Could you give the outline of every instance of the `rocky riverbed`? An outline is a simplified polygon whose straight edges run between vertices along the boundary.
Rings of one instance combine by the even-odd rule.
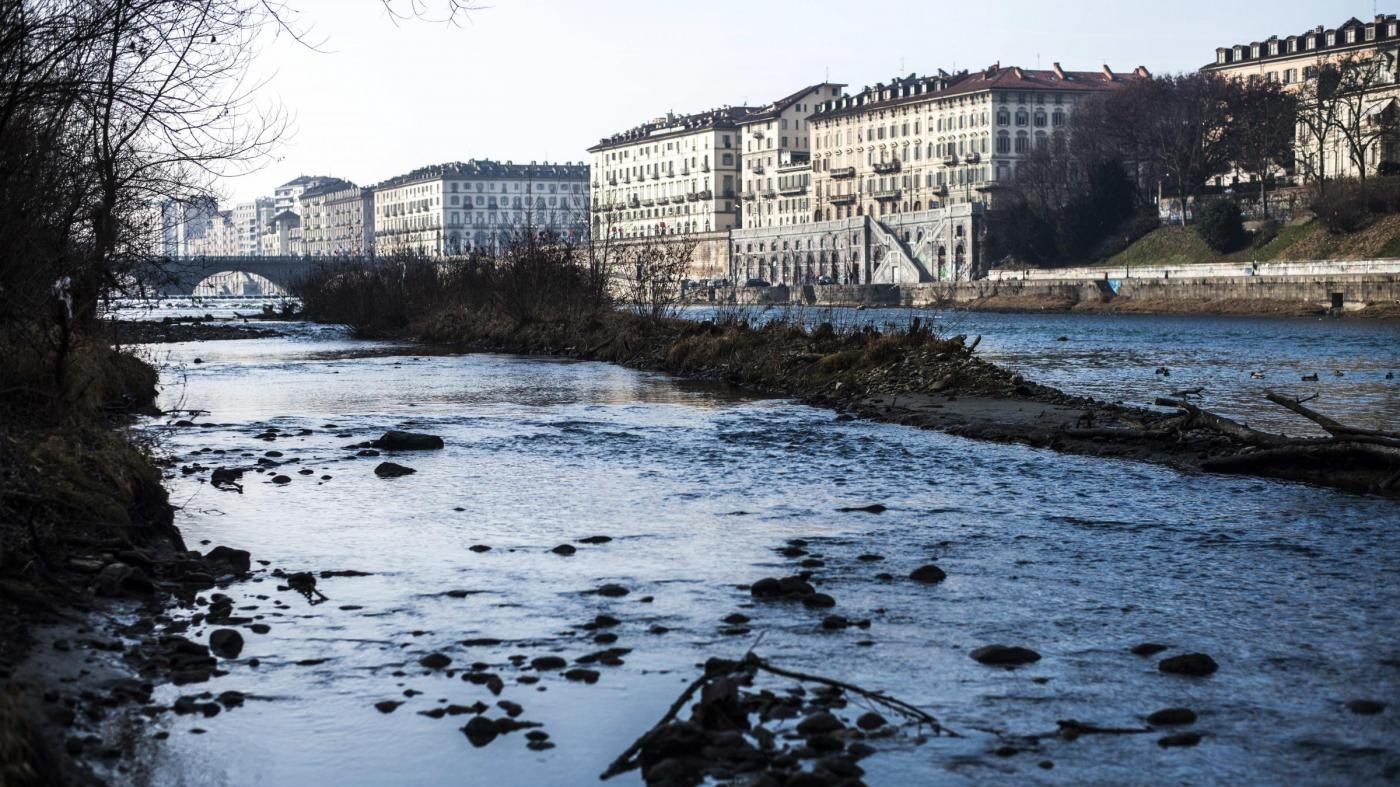
[[[764,771],[766,783],[1146,783],[1195,781],[1331,783],[1380,779],[1396,771],[1397,601],[1390,585],[1372,580],[1399,571],[1393,503],[1299,484],[1182,474],[1164,467],[1071,456],[844,417],[784,400],[602,364],[496,355],[430,355],[290,324],[294,337],[167,345],[185,375],[168,381],[161,401],[209,414],[157,418],[144,427],[170,459],[167,479],[186,544],[205,557],[150,562],[95,550],[88,582],[120,561],[160,588],[180,586],[165,604],[118,598],[97,618],[38,634],[36,663],[61,655],[52,705],[87,761],[112,783],[175,784],[197,773],[205,783],[458,783],[463,773],[497,784],[571,784],[594,779],[645,737],[620,784]],[[936,729],[824,679],[907,703],[937,721]],[[389,431],[435,434],[444,446],[408,451]],[[701,676],[709,676],[666,725],[647,733]],[[137,683],[98,685],[104,663]],[[797,677],[762,671],[745,661],[748,653]],[[392,478],[375,471],[387,462],[415,471]],[[208,585],[173,581],[175,563]]]

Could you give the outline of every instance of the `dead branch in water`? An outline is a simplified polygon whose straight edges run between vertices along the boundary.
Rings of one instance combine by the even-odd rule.
[[[706,665],[705,672],[686,687],[658,722],[641,735],[600,774],[601,781],[642,767],[644,749],[653,738],[676,719],[697,693],[712,683],[719,683],[733,677],[750,678],[759,671],[804,682],[818,683],[863,697],[920,725],[926,725],[938,735],[960,737],[957,733],[944,727],[929,713],[913,705],[883,693],[819,675],[779,667],[753,653],[751,648],[740,661],[713,659]],[[709,702],[702,693],[701,705]]]

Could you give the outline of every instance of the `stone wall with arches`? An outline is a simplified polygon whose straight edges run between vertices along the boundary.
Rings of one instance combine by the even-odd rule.
[[[865,215],[792,226],[733,230],[729,237],[730,276],[738,285],[750,280],[761,280],[773,285],[848,285],[917,283],[935,281],[968,281],[986,274],[980,249],[985,235],[985,207],[975,202],[881,217]]]

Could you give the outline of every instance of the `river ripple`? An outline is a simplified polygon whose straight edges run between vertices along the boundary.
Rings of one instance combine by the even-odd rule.
[[[292,324],[289,337],[155,347],[167,363],[162,405],[208,409],[214,429],[148,427],[181,462],[234,463],[276,449],[293,483],[278,487],[249,472],[244,495],[214,491],[191,474],[169,481],[186,541],[236,545],[286,570],[355,569],[372,575],[320,580],[329,602],[315,606],[256,580],[227,591],[273,627],[250,641],[229,674],[198,689],[245,691],[249,704],[211,719],[166,718],[171,739],[154,748],[134,783],[202,785],[583,784],[655,720],[708,655],[739,656],[762,631],[761,653],[783,664],[894,692],[970,736],[897,746],[865,761],[869,784],[970,784],[1351,783],[1375,780],[1400,768],[1400,555],[1395,504],[1287,482],[1178,474],[1165,468],[983,443],[893,425],[834,421],[831,413],[602,364],[490,355],[426,356],[411,348],[350,340],[335,330]],[[474,750],[458,730],[463,717],[434,720],[414,713],[439,704],[495,700],[483,688],[424,672],[415,661],[437,649],[463,664],[485,661],[507,678],[504,694],[549,732],[559,748],[532,753],[519,733]],[[1042,753],[996,757],[997,740],[976,727],[1031,734],[1053,731],[1059,718],[1129,726],[1154,709],[1177,705],[1194,707],[1205,742],[1192,749],[1161,749],[1153,736],[1090,736],[1071,743],[1047,738]],[[801,537],[827,562],[816,574],[845,616],[873,618],[869,632],[822,633],[815,612],[778,604],[753,607],[737,585],[796,569],[773,549]],[[547,677],[539,686],[516,685],[507,657],[557,652],[570,659],[599,648],[575,628],[603,611],[622,619],[617,645],[636,649],[592,687]],[[357,458],[344,447],[392,427],[442,434],[446,450],[391,457],[419,471],[397,480],[374,477],[375,458]],[[1211,653],[1222,669],[1202,681],[1166,676],[1126,649],[1144,639]],[[989,641],[1029,645],[1045,657],[1015,672],[983,668],[965,654]],[[935,587],[875,579],[881,570],[900,578],[930,559],[947,569],[949,580]],[[722,636],[720,618],[738,609],[754,619],[749,636]],[[550,548],[597,533],[615,540],[560,558]],[[1380,716],[1352,716],[1343,703],[1361,696],[1390,703]],[[621,600],[580,594],[606,581],[633,590]],[[265,442],[253,438],[267,427],[310,434]],[[527,642],[484,648],[458,644],[480,636]],[[372,705],[421,690],[390,716]],[[882,515],[835,511],[872,502],[890,506]],[[855,560],[862,552],[884,555],[881,564]]]

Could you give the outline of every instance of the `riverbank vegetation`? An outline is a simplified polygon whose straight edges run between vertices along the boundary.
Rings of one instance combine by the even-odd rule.
[[[976,356],[978,337],[942,335],[917,318],[907,324],[883,328],[779,312],[775,318],[733,307],[701,321],[669,315],[655,304],[613,299],[614,294],[636,290],[604,284],[634,267],[625,248],[606,264],[585,265],[577,249],[525,234],[500,255],[441,261],[407,257],[325,266],[294,287],[310,319],[351,325],[361,336],[408,338],[470,351],[557,355],[609,362],[779,394],[852,414],[948,431],[979,438],[1044,446],[1072,452],[1129,457],[1191,469],[1213,467],[1391,494],[1400,491],[1400,443],[1346,439],[1263,437],[1217,416],[1162,412],[1105,403],[1042,386]],[[1228,461],[1265,447],[1283,449],[1253,461]],[[1326,464],[1305,460],[1328,453]],[[524,286],[553,278],[549,286]],[[1340,445],[1321,449],[1326,440]]]

